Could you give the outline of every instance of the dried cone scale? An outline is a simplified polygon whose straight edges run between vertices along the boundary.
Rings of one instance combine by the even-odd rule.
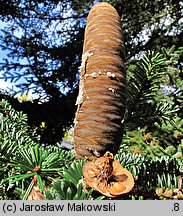
[[[118,14],[114,7],[105,2],[94,5],[89,14],[87,19],[87,23],[85,31],[83,52],[82,59],[82,63],[80,69],[80,76],[79,93],[77,98],[76,105],[78,106],[75,118],[74,136],[76,157],[94,159],[103,155],[107,150],[115,154],[122,140],[123,126],[123,121],[125,109],[125,79],[124,56],[124,47],[120,19]]]
[[[107,151],[103,157],[97,158],[94,162],[90,161],[84,163],[82,170],[83,171],[84,179],[85,182],[87,187],[90,187],[104,195],[110,197],[115,197],[130,192],[134,186],[134,179],[132,175],[129,171],[122,167],[120,163],[114,158],[112,153],[108,152]]]

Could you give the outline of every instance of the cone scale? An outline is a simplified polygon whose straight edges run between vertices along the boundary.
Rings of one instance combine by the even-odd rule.
[[[123,122],[125,110],[125,78],[124,55],[124,46],[120,18],[114,7],[105,2],[94,5],[89,13],[85,30],[83,51],[82,58],[82,62],[80,68],[80,75],[79,92],[76,103],[77,107],[74,123],[74,131],[75,153],[78,158],[86,158],[90,160],[94,159],[103,155],[107,150],[114,154],[116,153],[122,140],[123,130]]]

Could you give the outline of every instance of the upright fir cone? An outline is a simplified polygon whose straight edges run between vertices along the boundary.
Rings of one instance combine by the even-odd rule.
[[[107,151],[109,151],[114,154],[116,153],[122,140],[123,130],[123,122],[125,110],[125,74],[124,59],[125,53],[120,18],[114,7],[107,3],[103,2],[94,5],[89,14],[87,19],[87,23],[85,31],[84,45],[83,49],[82,62],[80,69],[80,76],[79,93],[77,98],[76,105],[78,106],[75,118],[74,137],[76,156],[80,158],[87,158],[91,160],[101,156]]]

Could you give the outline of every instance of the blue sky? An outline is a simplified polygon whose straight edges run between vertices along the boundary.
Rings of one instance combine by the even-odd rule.
[[[11,84],[9,80],[5,81],[6,80],[2,79],[2,71],[0,71],[0,89],[8,90],[8,88],[12,88],[13,84],[12,82]],[[4,50],[3,51],[0,47],[0,62],[4,62],[4,60],[2,59],[7,58],[8,51]],[[0,19],[0,30],[4,28],[8,23],[2,22]]]
[[[0,90],[1,89],[9,91],[10,88],[11,90],[12,86],[16,91],[15,83],[11,83],[10,80],[6,80],[5,82],[5,80],[1,78],[2,76],[2,71],[0,71]],[[3,58],[7,58],[8,51],[4,50],[1,50],[0,48],[0,62],[3,62]],[[32,100],[33,99],[38,98],[38,95],[33,94],[35,95],[33,95],[31,90],[30,89],[29,96]],[[19,94],[15,97],[17,97],[21,94]],[[18,80],[21,81],[22,81],[22,79]],[[1,20],[0,23],[1,25]],[[16,84],[18,84],[17,82]]]
[[[7,88],[12,86],[12,83],[8,82],[10,81],[6,81],[3,79],[1,79],[2,75],[2,71],[0,71],[0,88],[6,90],[7,90],[9,89]],[[4,57],[5,59],[6,57],[8,53],[8,52],[3,50],[3,52],[0,48],[0,62],[2,62]]]
[[[68,28],[68,26],[73,25],[74,25],[72,18],[69,22],[67,19],[65,23],[64,19],[59,25],[55,25],[57,24],[56,22],[52,22],[52,25],[48,28],[48,32],[53,32],[53,35],[56,30],[61,29],[63,30]],[[4,79],[1,79],[2,75],[2,71],[0,71],[0,89],[3,89],[8,90],[8,88],[12,88],[12,85],[16,91],[16,89],[15,84],[19,84],[20,82],[24,82],[25,84],[25,80],[23,78],[19,80],[15,83],[10,83],[10,81],[9,80],[5,81]],[[0,49],[0,62],[4,61],[3,60],[3,58],[7,58],[8,51],[4,50],[1,50],[1,47]],[[2,29],[8,25],[8,23],[2,22],[0,19],[0,34],[2,34],[1,32],[1,28]],[[15,36],[20,37],[21,37],[22,32],[21,29],[16,29],[15,33],[14,31]],[[68,17],[72,15],[72,10],[70,9],[65,13],[64,17]],[[30,91],[29,94],[30,97],[39,97],[37,96],[32,94],[32,91]],[[23,62],[26,61],[26,59],[24,60],[25,59],[21,60],[21,63],[25,63]],[[58,38],[58,44],[60,44],[60,38]]]
[[[6,82],[2,79],[0,79],[0,88],[3,89],[7,89],[11,84],[7,82]],[[0,62],[2,62],[4,57],[5,59],[8,53],[7,51],[3,50],[3,52],[0,48]],[[5,23],[0,20],[0,29],[2,29],[5,25]],[[0,77],[2,77],[2,71],[0,71]]]

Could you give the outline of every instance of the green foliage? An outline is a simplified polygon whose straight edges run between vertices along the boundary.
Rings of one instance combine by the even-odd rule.
[[[14,110],[10,104],[6,101],[2,99],[1,106],[1,143],[0,172],[1,176],[0,187],[0,199],[27,199],[34,185],[37,185],[41,191],[45,193],[48,199],[80,199],[78,200],[87,199],[101,199],[104,197],[93,197],[92,194],[93,190],[85,191],[83,189],[83,183],[81,182],[82,176],[82,168],[84,161],[70,163],[74,160],[73,151],[62,150],[55,146],[48,146],[44,147],[38,144],[39,140],[35,141],[35,133],[30,128],[27,123],[27,116]],[[49,186],[53,184],[53,188]],[[47,189],[45,192],[45,186]]]
[[[127,104],[128,112],[125,119],[126,125],[126,132],[124,136],[124,144],[128,146],[128,150],[145,155],[148,155],[152,157],[156,156],[160,157],[165,156],[180,158],[182,157],[182,152],[183,132],[182,128],[183,124],[182,117],[182,89],[183,83],[181,78],[182,74],[181,69],[182,47],[175,49],[175,46],[167,49],[163,48],[161,49],[161,53],[150,51],[145,53],[140,60],[136,60],[128,65],[128,74],[127,78],[128,82],[127,91]]]
[[[167,73],[165,82],[163,83],[167,88],[169,90],[165,90],[164,93],[167,96],[163,99],[169,101],[169,103],[172,103],[174,107],[177,106],[179,106],[180,110],[178,113],[178,114],[181,118],[183,116],[182,112],[183,102],[183,85],[182,68],[183,48],[182,46],[181,46],[176,49],[175,46],[173,46],[167,49],[163,48],[162,47],[162,52],[167,59],[166,64],[166,73]]]
[[[93,191],[92,188],[88,193],[84,191],[83,192],[83,187],[82,183],[80,184],[76,187],[68,181],[61,182],[63,181],[60,180],[56,180],[53,185],[53,189],[52,187],[49,192],[47,190],[45,193],[47,199],[50,200],[87,200],[92,199],[92,197],[91,195]]]
[[[155,121],[161,123],[163,119],[163,121],[170,120],[172,114],[179,110],[178,106],[173,104],[169,101],[165,100],[163,93],[163,88],[165,88],[164,84],[166,79],[167,73],[167,65],[168,59],[162,53],[151,51],[146,51],[140,60],[136,60],[129,63],[127,67],[127,108],[128,112],[127,112],[125,120],[126,126],[129,130],[135,129],[138,127],[143,127],[147,125],[153,125]]]
[[[132,173],[135,178],[135,186],[131,193],[126,195],[126,199],[139,199],[139,197],[146,199],[148,198],[153,199],[161,199],[161,197],[156,194],[156,190],[160,188],[164,191],[168,189],[174,189],[174,191],[182,191],[182,183],[178,185],[179,180],[182,179],[182,160],[175,159],[168,156],[154,157],[153,158],[146,155],[138,154],[126,151],[121,152],[121,149],[118,154],[115,156],[117,160],[119,160],[122,165]],[[176,199],[176,196],[173,196],[173,191],[171,194],[172,196],[167,197],[167,199]]]
[[[27,116],[21,112],[18,112],[13,109],[9,102],[3,99],[0,103],[0,186],[2,189],[2,196],[6,197],[7,199],[8,194],[12,189],[10,188],[15,187],[10,183],[6,184],[2,183],[2,180],[6,179],[7,177],[12,176],[16,173],[16,169],[11,166],[10,163],[13,159],[17,159],[17,166],[14,166],[18,169],[20,162],[18,153],[24,146],[28,146],[30,147],[35,145],[36,143],[36,137],[39,141],[39,137],[35,135],[34,131],[32,131],[27,122]],[[12,194],[9,195],[12,196]]]
[[[62,170],[65,165],[70,163],[73,159],[73,152],[69,152],[58,148],[59,147],[50,146],[44,147],[39,144],[39,138],[31,129],[28,125],[27,120],[27,116],[21,112],[16,112],[8,102],[2,99],[1,103],[0,112],[1,120],[0,124],[1,128],[0,133],[0,170],[1,178],[0,180],[1,186],[5,192],[2,196],[7,197],[8,191],[10,186],[14,188],[13,190],[20,193],[19,195],[24,198],[28,196],[27,188],[29,188],[29,193],[33,186],[32,180],[36,178],[37,183],[39,188],[43,191],[45,186],[51,183],[52,179],[58,176],[58,172]]]
[[[155,124],[155,125],[152,129],[148,129],[147,127],[137,130],[130,131],[126,132],[123,143],[127,145],[128,150],[145,155],[148,155],[152,157],[157,156],[161,157],[162,156],[168,156],[177,158],[181,158],[182,156],[182,152],[183,136],[182,129],[183,121],[178,116],[175,120],[175,124],[168,123],[166,124],[164,123],[160,125],[159,124]]]
[[[88,191],[83,189],[84,184],[83,182],[82,175],[83,177],[82,171],[82,167],[84,163],[84,161],[82,160],[79,162],[76,161],[71,164],[71,166],[66,166],[61,173],[61,176],[63,180],[56,180],[53,185],[53,188],[50,188],[50,191],[46,191],[45,193],[47,198],[53,200],[53,199],[66,200],[86,200],[97,199],[99,200],[104,198],[104,196],[93,197],[93,189],[91,189]]]
[[[18,112],[14,110],[10,104],[10,103],[3,99],[0,103],[0,128],[1,126],[0,133],[0,159],[2,159],[7,160],[15,151],[18,147],[20,148],[21,146],[26,144],[30,146],[35,145],[35,134],[34,133],[28,125],[27,120],[27,116],[21,112]],[[36,138],[39,139],[37,136]]]
[[[119,155],[116,155],[117,159],[132,172],[135,177],[136,175],[136,186],[133,192],[134,199],[138,199],[139,195],[144,198],[159,199],[182,199],[182,176],[183,134],[182,128],[183,124],[182,117],[182,74],[181,69],[182,47],[176,49],[173,47],[168,49],[162,48],[160,52],[146,52],[141,58],[128,66],[128,95],[127,100],[129,113],[127,113],[126,120],[126,130],[123,141],[123,144],[119,150]]]
[[[79,179],[80,181],[83,175],[82,172],[82,167],[84,163],[84,161],[82,160],[79,162],[75,162],[68,166],[68,165],[64,168],[61,174],[61,175],[63,179],[68,181],[75,185],[76,186],[77,186]]]
[[[59,155],[57,152],[51,152],[48,148],[48,146],[45,150],[44,148],[38,145],[35,145],[35,146],[27,148],[27,146],[23,147],[22,148],[18,150],[16,157],[10,160],[10,166],[15,167],[15,168],[19,174],[13,175],[3,180],[3,182],[9,180],[11,184],[12,184],[27,178],[31,178],[35,175],[38,181],[38,186],[41,190],[42,192],[44,189],[44,185],[47,185],[50,181],[51,180],[53,175],[57,175],[57,172],[63,169],[63,164],[66,162],[64,156],[61,151]]]

